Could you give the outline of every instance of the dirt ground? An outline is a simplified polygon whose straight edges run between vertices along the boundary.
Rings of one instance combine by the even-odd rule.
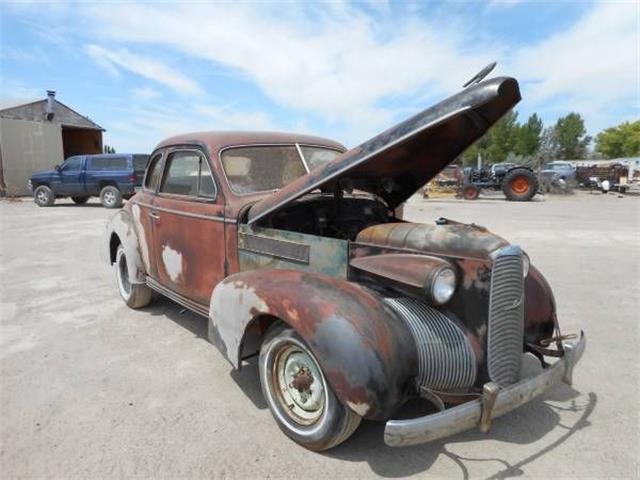
[[[498,198],[469,202],[451,199],[411,200],[404,213],[410,219],[430,222],[441,216],[481,224],[524,248],[553,286],[564,332],[584,330],[588,337],[587,351],[575,373],[573,387],[559,385],[538,400],[494,422],[491,433],[469,432],[430,444],[404,449],[387,448],[382,441],[383,425],[365,421],[353,437],[343,445],[322,454],[307,452],[286,438],[276,426],[261,395],[254,362],[238,374],[206,340],[206,321],[165,299],[142,311],[130,311],[118,297],[111,269],[100,258],[105,220],[114,213],[100,207],[95,200],[82,207],[63,200],[50,209],[39,208],[29,201],[0,203],[0,371],[0,477],[74,478],[150,477],[277,478],[359,478],[368,477],[497,478],[513,476],[568,478],[639,477],[640,339],[640,198],[579,194],[567,197],[551,197],[528,203],[510,203]]]

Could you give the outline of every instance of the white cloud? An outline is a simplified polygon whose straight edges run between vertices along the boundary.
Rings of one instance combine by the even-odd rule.
[[[161,139],[187,132],[221,130],[269,130],[276,129],[272,120],[267,114],[261,112],[245,111],[229,106],[222,106],[209,103],[199,103],[186,105],[182,102],[158,102],[155,98],[147,98],[138,95],[130,101],[126,99],[116,100],[107,100],[110,113],[113,118],[105,135],[105,143],[113,146],[119,151],[145,150],[149,153]]]
[[[153,100],[161,97],[161,93],[155,89],[148,87],[136,88],[132,89],[130,93],[135,98],[139,98],[145,100]]]
[[[128,50],[122,48],[114,51],[95,44],[90,44],[85,47],[85,52],[100,65],[112,74],[116,74],[119,69],[124,69],[144,77],[150,80],[158,82],[183,93],[198,94],[202,92],[198,84],[170,67],[156,60],[129,52]]]
[[[571,27],[536,44],[524,47],[515,52],[511,64],[512,70],[525,85],[525,102],[540,106],[553,102],[556,109],[566,112],[571,110],[581,112],[599,128],[605,126],[598,117],[606,117],[608,111],[618,110],[615,106],[623,101],[635,106],[636,114],[640,114],[639,96],[640,60],[640,4],[629,2],[605,2],[598,4]]]
[[[501,7],[505,7],[509,8],[515,6],[524,2],[524,0],[489,0],[488,5],[491,8]]]
[[[170,9],[153,4],[115,5],[108,9],[89,7],[88,14],[96,20],[97,27],[104,36],[119,42],[148,44],[169,47],[189,56],[205,59],[231,68],[253,81],[270,97],[280,105],[319,114],[329,121],[357,126],[371,134],[388,125],[394,113],[380,106],[379,102],[389,97],[409,94],[428,85],[434,95],[441,95],[456,88],[482,66],[495,57],[497,52],[463,45],[461,36],[450,23],[419,21],[408,14],[379,24],[360,9],[339,2],[324,4],[322,9],[301,10],[301,6],[284,9],[282,5],[263,7],[259,4],[226,4],[222,5],[182,4]],[[200,28],[203,19],[219,19],[209,28]]]

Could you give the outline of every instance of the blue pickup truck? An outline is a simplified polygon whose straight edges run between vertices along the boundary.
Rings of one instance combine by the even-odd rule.
[[[91,196],[99,196],[102,205],[107,208],[117,208],[121,206],[123,200],[131,197],[135,192],[135,188],[141,186],[142,180],[148,159],[148,155],[142,154],[100,154],[72,156],[66,159],[62,165],[57,165],[54,170],[44,171],[33,174],[28,184],[33,194],[35,203],[41,206],[52,206],[56,198],[69,197],[77,204],[84,204]]]

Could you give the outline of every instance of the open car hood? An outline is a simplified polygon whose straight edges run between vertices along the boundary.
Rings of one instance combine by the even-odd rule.
[[[406,120],[339,156],[330,162],[295,180],[277,192],[258,202],[249,210],[248,223],[253,223],[313,190],[334,191],[336,187],[366,191],[382,198],[391,209],[400,205],[447,166],[521,99],[517,81],[509,77],[499,77],[475,84]]]

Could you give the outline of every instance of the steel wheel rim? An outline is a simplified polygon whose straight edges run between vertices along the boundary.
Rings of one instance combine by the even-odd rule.
[[[120,250],[117,257],[116,264],[116,273],[118,281],[118,285],[122,296],[126,299],[130,298],[131,292],[131,284],[129,279],[128,270],[125,253],[121,250]]]
[[[326,384],[320,368],[314,358],[307,352],[295,344],[287,344],[275,355],[272,382],[275,395],[283,410],[290,419],[301,425],[308,426],[318,422],[322,417],[325,408],[326,396]]]
[[[112,191],[107,191],[106,193],[105,191],[103,198],[106,204],[112,204],[115,200],[115,196]]]
[[[530,187],[529,185],[529,181],[526,177],[522,176],[517,176],[512,180],[511,187],[515,194],[524,194],[528,192]]]

